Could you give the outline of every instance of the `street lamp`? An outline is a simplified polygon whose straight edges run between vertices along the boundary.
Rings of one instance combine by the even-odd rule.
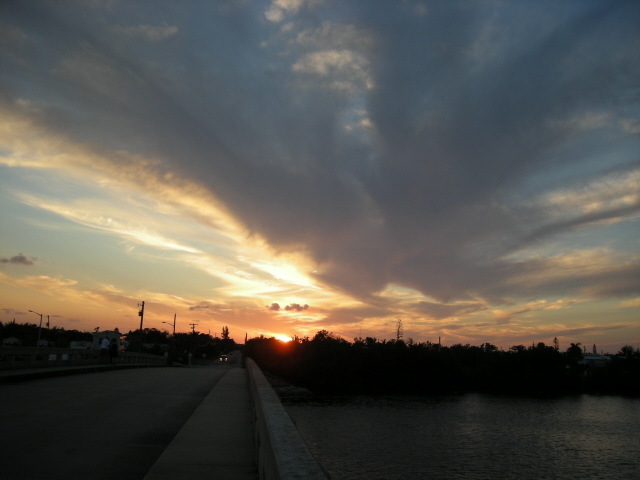
[[[38,332],[38,336],[37,347],[40,347],[41,330],[42,324],[42,320],[43,314],[41,314],[31,310],[28,311],[30,312],[40,316],[40,323]]]
[[[174,312],[174,322],[173,324],[169,322],[162,321],[162,323],[168,324],[172,326],[173,328],[173,335],[175,335],[176,318],[176,314]]]

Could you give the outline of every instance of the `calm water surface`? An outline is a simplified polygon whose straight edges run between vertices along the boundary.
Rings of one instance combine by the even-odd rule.
[[[547,399],[468,394],[460,396],[424,397],[369,397],[331,398],[299,403],[284,400],[286,408],[313,454],[329,472],[334,480],[353,479],[640,479],[640,399],[609,396],[581,396]]]

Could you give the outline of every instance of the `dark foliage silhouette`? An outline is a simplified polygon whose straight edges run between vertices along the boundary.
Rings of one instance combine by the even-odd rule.
[[[583,355],[579,344],[571,344],[567,352],[560,352],[557,348],[540,343],[526,347],[522,345],[513,346],[506,352],[488,343],[476,346],[458,344],[445,348],[437,344],[398,340],[380,340],[369,337],[349,342],[325,330],[321,330],[312,338],[294,338],[290,343],[264,337],[249,339],[245,345],[244,354],[252,358],[265,370],[298,386],[308,388],[316,393],[440,393],[473,391],[509,393],[559,393],[592,392],[640,394],[640,351],[627,346],[603,367],[595,367],[581,362]]]
[[[90,333],[54,326],[49,328],[45,327],[40,328],[38,324],[26,323],[21,324],[14,321],[5,323],[0,322],[0,339],[12,337],[18,338],[22,342],[22,346],[35,346],[40,332],[41,340],[48,342],[49,345],[60,347],[69,347],[72,341],[91,341],[93,337]]]

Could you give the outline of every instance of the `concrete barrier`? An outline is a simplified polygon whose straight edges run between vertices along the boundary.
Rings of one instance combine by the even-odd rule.
[[[253,405],[254,427],[254,435],[256,447],[258,471],[260,480],[291,480],[295,479],[326,480],[330,478],[313,456],[284,408],[279,398],[260,369],[251,358],[246,358],[246,364],[249,374],[251,394]]]

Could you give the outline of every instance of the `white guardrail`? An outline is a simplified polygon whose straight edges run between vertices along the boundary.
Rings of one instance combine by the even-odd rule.
[[[68,366],[95,365],[109,363],[109,358],[102,356],[100,350],[60,348],[54,347],[25,347],[13,346],[11,347],[0,347],[0,370],[39,368]],[[167,365],[166,357],[156,355],[126,351],[120,352],[114,363],[118,365],[136,364],[153,365]]]

